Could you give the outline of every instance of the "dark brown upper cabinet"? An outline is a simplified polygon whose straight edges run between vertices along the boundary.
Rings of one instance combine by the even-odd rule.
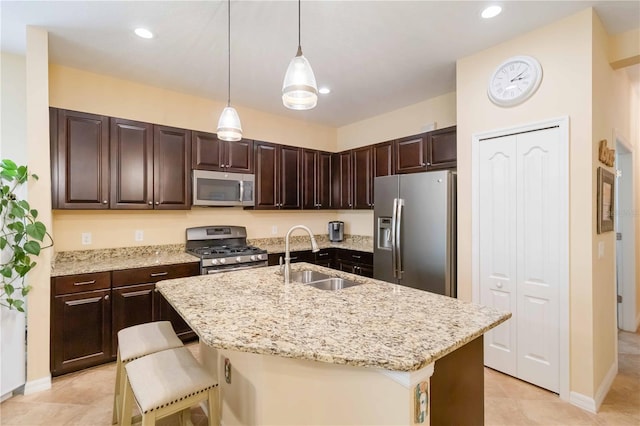
[[[254,141],[255,186],[255,209],[300,209],[302,204],[300,186],[302,179],[302,149],[300,148],[258,141]]]
[[[456,126],[445,128],[427,133],[427,165],[429,170],[456,168],[457,164],[457,153],[456,149],[457,135]]]
[[[226,171],[230,172],[247,173],[253,173],[253,141],[245,139],[235,142],[223,141],[218,139],[216,134],[194,131],[192,133],[192,168],[200,170]]]
[[[387,141],[373,145],[373,157],[374,165],[373,167],[374,177],[386,176],[395,174],[394,165],[395,167],[394,158],[394,141]]]
[[[346,151],[333,154],[331,160],[332,168],[331,173],[332,177],[331,202],[331,207],[335,209],[351,209],[353,205],[352,196],[353,181],[352,170],[352,155],[351,151]]]
[[[110,209],[153,209],[153,192],[153,153],[154,137],[152,124],[116,118],[111,118],[110,129],[111,169],[111,186]]]
[[[302,155],[303,159],[302,184],[302,209],[327,209],[331,207],[331,153],[314,150],[303,149]]]
[[[397,140],[395,146],[395,157],[396,161],[395,170],[396,174],[422,172],[427,170],[427,163],[425,147],[426,134],[421,134],[402,138]]]
[[[371,209],[373,206],[373,146],[366,146],[352,150],[353,168],[353,208],[358,209]]]
[[[155,209],[191,209],[190,195],[191,134],[190,130],[154,125],[154,197],[153,204]]]
[[[109,120],[106,116],[59,109],[50,109],[50,119],[56,121],[57,125],[51,125],[51,156],[54,164],[52,168],[52,192],[53,206],[62,209],[109,209]]]

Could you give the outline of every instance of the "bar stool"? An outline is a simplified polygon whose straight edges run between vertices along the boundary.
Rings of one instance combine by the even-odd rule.
[[[182,341],[178,338],[169,321],[159,321],[136,325],[122,329],[117,333],[118,339],[118,346],[116,372],[116,380],[115,384],[112,423],[114,424],[119,423],[122,419],[121,413],[123,399],[125,366],[127,363],[140,357],[160,351],[184,346]]]
[[[208,400],[208,426],[219,425],[218,395],[219,391],[216,378],[201,366],[186,346],[154,353],[132,361],[126,364],[124,379],[125,383],[122,418],[122,425],[127,426],[131,425],[133,402],[135,401],[142,415],[141,424],[145,426],[156,424],[156,420],[181,411],[181,424],[185,425],[187,421],[186,415],[190,407],[204,400]]]

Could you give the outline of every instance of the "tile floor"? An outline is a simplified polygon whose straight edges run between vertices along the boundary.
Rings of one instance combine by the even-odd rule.
[[[640,425],[640,331],[635,333],[619,332],[619,373],[598,414],[589,413],[562,401],[554,394],[492,370],[485,368],[485,425]],[[112,396],[115,373],[115,362],[52,379],[52,389],[27,396],[17,395],[0,404],[0,425],[111,425]],[[206,417],[198,407],[192,410],[192,421],[195,426],[206,425]],[[189,346],[197,357],[198,346],[194,344]],[[174,423],[171,418],[161,424],[166,426]]]

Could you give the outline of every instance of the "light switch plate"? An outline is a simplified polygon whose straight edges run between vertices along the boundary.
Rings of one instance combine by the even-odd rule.
[[[605,253],[605,243],[602,241],[601,240],[598,244],[598,258],[600,259],[604,257]]]
[[[81,241],[83,245],[88,245],[92,244],[92,234],[89,232],[83,232],[81,235]]]
[[[143,241],[144,237],[144,233],[143,230],[135,230],[134,237],[135,241]]]
[[[277,234],[278,230],[278,229],[277,225],[273,225],[271,231],[272,234],[275,235]]]

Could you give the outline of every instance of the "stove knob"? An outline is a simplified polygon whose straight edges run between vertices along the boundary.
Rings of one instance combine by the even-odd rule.
[[[222,264],[225,264],[226,263],[226,259],[224,258],[223,258],[218,261]]]
[[[258,260],[257,259],[256,255],[251,255],[250,258],[251,262],[252,261]]]
[[[267,255],[265,254],[259,254],[258,257],[260,260],[265,260],[267,257]]]
[[[212,264],[214,265],[218,264],[218,259],[212,259]]]
[[[242,258],[239,256],[235,258],[235,261],[239,263],[242,262]]]

